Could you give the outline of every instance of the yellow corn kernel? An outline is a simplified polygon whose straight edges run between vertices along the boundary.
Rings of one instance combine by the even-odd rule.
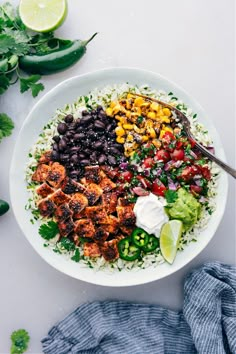
[[[172,116],[171,115],[171,110],[168,108],[163,108],[163,114],[168,117]]]
[[[149,137],[145,135],[143,135],[142,138],[142,142],[147,142],[149,139]]]
[[[166,131],[165,129],[162,129],[160,132],[159,138],[160,138],[161,140],[164,135]]]
[[[162,144],[161,143],[158,139],[153,139],[152,142],[155,147],[159,149],[160,148]]]
[[[117,126],[122,127],[122,123],[120,121],[119,123],[118,121]]]
[[[134,111],[137,115],[141,115],[141,111],[142,112],[140,107],[134,107]]]
[[[117,114],[121,109],[121,106],[118,104],[114,106],[113,109],[113,114]]]
[[[131,99],[127,99],[126,102],[126,109],[131,109],[132,105],[132,100]]]
[[[133,124],[125,124],[124,123],[123,128],[128,130],[132,130],[134,126]]]
[[[127,118],[130,118],[131,114],[131,113],[132,112],[127,110],[125,113]]]
[[[135,97],[134,104],[136,107],[140,107],[144,102],[144,99],[141,97],[137,97],[136,99]]]
[[[161,116],[163,117],[160,117],[161,122],[164,123],[170,123],[170,121],[169,117],[165,116]]]
[[[120,123],[125,124],[127,123],[127,121],[126,117],[120,117],[120,120],[119,118]]]
[[[151,119],[155,119],[156,117],[156,116],[155,112],[148,112],[147,117]]]
[[[127,99],[132,99],[134,97],[132,93],[128,93],[127,95]]]
[[[153,128],[149,128],[148,130],[147,128],[147,134],[152,138],[156,138],[156,133],[154,129]]]
[[[113,109],[110,107],[109,106],[106,110],[106,114],[109,116],[112,116],[113,114]]]
[[[159,104],[155,102],[152,102],[151,106],[150,104],[150,108],[154,111],[158,112],[159,108]]]
[[[138,128],[134,123],[134,127],[133,128],[135,132],[140,134],[144,134],[145,130],[145,128]]]
[[[126,140],[128,142],[133,142],[134,138],[133,135],[129,134],[128,133]]]
[[[157,117],[160,117],[164,115],[163,112],[163,111],[160,107],[159,110],[157,114]]]
[[[120,137],[125,135],[125,130],[121,127],[123,126],[119,126],[117,127],[116,127],[115,131],[118,137],[119,135]],[[122,123],[118,123],[118,125],[120,124]]]
[[[110,107],[113,108],[117,105],[117,102],[112,101],[110,104]]]
[[[147,119],[149,120],[146,120],[145,125],[146,128],[152,128],[154,124],[154,123],[151,119]]]
[[[164,130],[165,128],[165,131],[169,131],[169,132],[173,133],[173,129],[169,126],[165,126]]]
[[[122,144],[124,144],[125,140],[125,138],[123,137],[119,136],[116,138],[116,142]]]

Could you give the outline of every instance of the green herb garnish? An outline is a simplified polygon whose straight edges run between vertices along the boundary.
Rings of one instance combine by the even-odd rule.
[[[14,123],[13,122],[9,116],[3,113],[1,113],[0,116],[0,143],[3,137],[5,137],[10,136],[14,127]]]
[[[74,254],[71,258],[71,260],[76,261],[74,262],[79,262],[81,258],[80,255],[79,249],[77,247]]]
[[[49,240],[55,237],[59,232],[58,225],[54,221],[50,221],[46,224],[42,224],[39,229],[39,233],[43,239]]]
[[[167,201],[167,203],[173,203],[177,200],[178,196],[177,192],[173,190],[167,190],[165,193],[165,197]]]
[[[27,331],[23,329],[18,329],[20,330],[14,331],[11,335],[11,339],[12,343],[11,345],[11,349],[10,353],[13,354],[22,354],[28,349],[28,345],[30,340],[30,337]]]

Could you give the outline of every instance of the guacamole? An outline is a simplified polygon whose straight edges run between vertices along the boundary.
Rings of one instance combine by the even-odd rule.
[[[193,195],[182,188],[180,188],[177,192],[177,198],[174,202],[167,205],[166,210],[167,214],[169,215],[170,219],[177,219],[183,221],[184,231],[186,231],[192,227],[197,221],[200,215],[201,211],[201,205]]]

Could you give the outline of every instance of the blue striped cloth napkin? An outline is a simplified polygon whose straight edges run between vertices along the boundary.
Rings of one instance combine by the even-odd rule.
[[[50,330],[47,337],[42,340],[43,352],[47,354],[145,354],[189,354],[193,353],[210,354],[236,353],[236,267],[222,264],[218,262],[211,262],[192,272],[186,279],[184,289],[184,303],[182,312],[176,312],[156,306],[121,302],[97,302],[85,304],[81,306]]]

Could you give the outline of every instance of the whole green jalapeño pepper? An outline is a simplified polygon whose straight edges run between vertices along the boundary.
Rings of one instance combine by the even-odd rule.
[[[118,248],[120,256],[123,260],[129,261],[133,261],[140,257],[141,249],[136,246],[133,244],[131,238],[125,238],[121,240],[120,240],[118,244]]]
[[[66,69],[74,64],[80,60],[85,53],[87,44],[98,34],[96,32],[90,39],[86,41],[78,40],[73,41],[65,40],[60,42],[64,44],[56,49],[51,51],[48,53],[27,55],[20,57],[19,62],[19,67],[24,71],[31,74],[49,75]]]
[[[131,238],[134,244],[139,248],[147,245],[149,240],[149,236],[147,232],[140,228],[136,228],[133,232],[132,231]]]

